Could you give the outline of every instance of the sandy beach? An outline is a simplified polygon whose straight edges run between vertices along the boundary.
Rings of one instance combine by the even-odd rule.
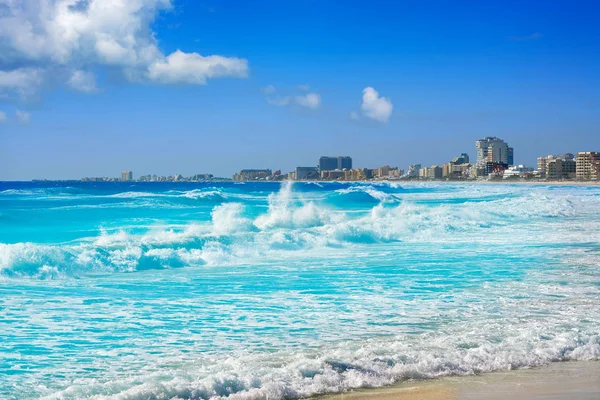
[[[600,362],[592,361],[588,362],[572,362],[554,363],[546,367],[491,373],[478,376],[460,377],[452,377],[431,381],[408,381],[395,386],[378,389],[362,390],[343,394],[324,396],[319,399],[324,400],[390,400],[394,399],[409,400],[474,400],[478,399],[497,400],[503,399],[520,400],[532,399],[575,400],[596,400],[600,398]]]
[[[428,183],[437,183],[463,185],[467,184],[478,185],[476,184],[493,185],[525,185],[548,186],[567,186],[590,187],[600,186],[600,181],[543,181],[533,180],[529,181],[523,180],[381,180],[379,181],[361,181],[360,183],[369,184],[367,183],[376,182],[398,183],[402,184],[413,183],[427,184]]]

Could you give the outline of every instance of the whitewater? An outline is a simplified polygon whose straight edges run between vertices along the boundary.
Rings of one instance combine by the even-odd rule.
[[[0,182],[0,399],[289,399],[388,385],[410,379],[428,379],[540,366],[555,362],[600,359],[600,187],[410,183],[154,183]]]

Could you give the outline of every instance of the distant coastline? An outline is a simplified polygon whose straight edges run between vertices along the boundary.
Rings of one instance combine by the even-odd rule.
[[[348,184],[357,183],[363,184],[376,183],[415,184],[455,184],[459,185],[468,184],[482,184],[511,185],[515,184],[522,185],[568,186],[600,186],[600,181],[587,181],[565,180],[550,181],[536,180],[435,180],[420,180],[416,179],[400,180],[393,180],[380,179],[376,180],[359,180],[355,181],[333,180],[314,180],[292,181],[299,183],[344,183]],[[276,180],[250,180],[240,181],[224,180],[186,181],[117,181],[88,181],[73,179],[58,180],[46,179],[35,179],[28,181],[0,181],[1,182],[6,182],[61,183],[107,183],[152,184],[181,183],[191,184],[196,183],[280,183],[287,181]]]

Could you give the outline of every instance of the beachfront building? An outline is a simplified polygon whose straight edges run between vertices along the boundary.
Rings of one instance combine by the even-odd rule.
[[[344,180],[345,178],[345,171],[344,171],[337,169],[336,170],[326,171],[321,171],[321,179],[324,180],[329,180],[333,181],[338,180]]]
[[[349,181],[362,181],[370,179],[374,178],[373,177],[373,171],[375,170],[364,168],[362,169],[358,169],[344,170],[344,180]]]
[[[507,167],[514,164],[514,149],[508,146],[508,144],[503,140],[496,137],[488,137],[476,141],[477,159],[476,167],[480,168],[484,168],[487,174],[488,169],[487,165],[506,165]]]
[[[317,167],[297,167],[295,170],[295,180],[299,181],[308,180],[315,180],[319,179],[319,171]]]
[[[600,181],[600,152],[579,152],[576,157],[576,180],[585,180]]]
[[[419,178],[422,179],[426,179],[430,180],[435,179],[442,179],[442,167],[438,166],[433,166],[429,167],[425,167],[420,169],[419,172]]]
[[[192,181],[209,181],[213,179],[214,178],[213,174],[196,174],[189,179]]]
[[[123,171],[121,174],[121,181],[132,181],[133,179],[133,175],[132,171]]]
[[[464,163],[456,164],[453,162],[442,165],[442,178],[447,179],[466,179],[470,178],[472,168],[472,164],[468,163]]]
[[[421,164],[415,164],[413,165],[409,165],[406,174],[403,175],[402,178],[407,179],[415,178],[419,178],[419,174],[421,169]]]
[[[486,162],[484,168],[484,176],[502,177],[504,173],[508,168],[509,167],[507,163],[493,162]]]
[[[386,165],[372,170],[372,177],[378,179],[398,179],[403,173],[403,171],[398,169],[398,167],[391,167],[388,165]]]
[[[517,166],[510,166],[505,170],[503,172],[503,179],[518,179],[523,178],[529,175],[533,175],[534,169],[529,167],[525,167],[524,165],[519,165]]]
[[[545,178],[546,176],[547,164],[548,160],[552,159],[556,156],[552,155],[547,155],[549,156],[542,156],[538,157],[537,162],[537,171],[540,178]]]
[[[555,158],[548,161],[546,167],[546,178],[550,180],[554,180],[573,179],[576,177],[576,161],[573,159]]]
[[[352,158],[347,156],[337,156],[333,157],[329,156],[322,156],[319,161],[319,171],[330,171],[338,169],[339,170],[352,170]]]
[[[464,179],[469,177],[470,173],[471,165],[469,162],[469,157],[467,153],[463,153],[458,157],[454,157],[450,162],[443,165],[442,168],[442,179]]]
[[[232,176],[233,181],[242,181],[263,180],[268,180],[272,175],[272,170],[268,169],[244,169],[237,173]]]
[[[576,164],[575,155],[569,153],[558,155],[552,155],[538,157],[537,166],[538,175],[542,178],[546,178],[551,180],[574,179],[576,176]]]

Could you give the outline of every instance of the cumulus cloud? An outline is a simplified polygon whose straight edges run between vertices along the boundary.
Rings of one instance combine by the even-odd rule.
[[[97,91],[95,76],[89,71],[98,68],[110,67],[120,69],[126,78],[133,82],[147,81],[160,84],[205,84],[207,79],[223,77],[246,77],[248,72],[247,60],[216,55],[205,56],[195,53],[185,53],[179,50],[169,55],[162,54],[151,26],[158,13],[173,8],[170,0],[0,0],[0,93],[9,91],[24,94],[40,86],[45,74],[63,78],[62,83],[74,89],[89,93]],[[16,69],[9,67],[15,65],[21,66]],[[44,74],[46,70],[53,73]]]
[[[72,89],[86,93],[93,93],[97,91],[95,75],[93,73],[79,70],[75,70],[71,75],[68,81],[68,84]]]
[[[0,112],[0,124],[6,123],[8,120],[8,118],[5,112],[1,111]]]
[[[383,123],[388,122],[393,110],[392,102],[387,98],[378,96],[380,95],[373,87],[368,87],[363,90],[363,100],[361,109],[364,116]]]
[[[151,64],[148,69],[148,78],[154,82],[169,84],[179,83],[196,84],[205,84],[207,79],[211,78],[226,77],[232,77],[243,78],[247,76],[248,66],[247,60],[236,58],[230,58],[219,56],[210,56],[206,57],[202,56],[197,53],[185,53],[178,50],[164,59],[158,60]]]
[[[312,92],[310,93],[294,95],[278,95],[277,91],[273,85],[270,85],[262,89],[262,92],[267,95],[267,102],[272,105],[281,107],[284,106],[295,105],[306,108],[313,109],[319,108],[321,104],[321,96],[317,93]],[[305,85],[300,85],[295,88],[301,91],[306,91],[310,90],[310,87]]]
[[[299,105],[308,108],[315,109],[319,107],[321,103],[321,98],[319,94],[315,93],[309,93],[305,95],[295,96],[295,102]]]
[[[30,114],[27,112],[19,110],[17,110],[15,111],[15,115],[16,117],[18,122],[22,124],[28,124],[30,121]]]
[[[43,82],[43,70],[39,68],[28,68],[24,67],[6,71],[0,70],[0,92],[5,94],[15,92],[22,96],[27,96],[35,92]]]

